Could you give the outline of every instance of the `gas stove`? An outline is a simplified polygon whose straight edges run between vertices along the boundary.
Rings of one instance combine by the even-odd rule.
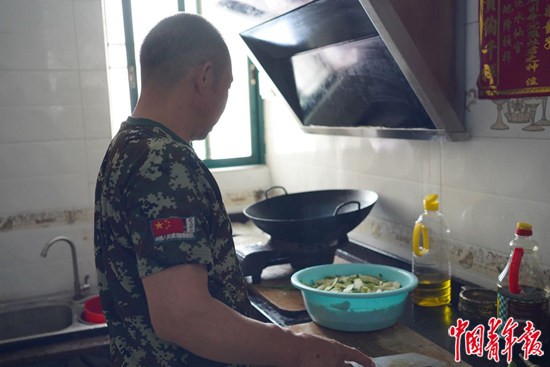
[[[303,243],[290,242],[273,239],[250,223],[240,223],[234,226],[234,240],[237,255],[243,275],[252,277],[252,283],[260,283],[263,270],[268,267],[276,265],[286,264],[290,264],[294,270],[299,270],[311,266],[332,263],[337,249],[348,242],[347,235],[340,239],[327,242]]]

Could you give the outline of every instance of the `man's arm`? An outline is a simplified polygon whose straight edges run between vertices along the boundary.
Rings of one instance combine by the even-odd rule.
[[[272,324],[264,323],[245,317],[212,297],[207,289],[207,271],[205,265],[188,264],[173,267],[143,278],[143,283],[147,297],[149,311],[153,326],[160,338],[170,341],[204,358],[221,362],[289,367],[309,366],[345,366],[345,360],[358,362],[366,367],[374,366],[371,360],[359,351],[332,340],[306,334],[298,334]]]

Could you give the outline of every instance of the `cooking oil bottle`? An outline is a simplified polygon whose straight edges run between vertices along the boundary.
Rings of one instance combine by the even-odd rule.
[[[439,208],[438,194],[427,194],[424,199],[424,211],[419,217],[414,225],[412,244],[413,250],[412,271],[417,277],[419,282],[417,287],[412,293],[412,301],[417,305],[430,307],[449,304],[451,300],[451,267],[449,254],[450,242],[449,236],[450,230],[447,222]]]
[[[515,236],[510,243],[511,252],[508,262],[498,278],[497,285],[497,315],[505,323],[509,317],[519,324],[515,330],[516,334],[523,334],[527,319],[533,322],[535,328],[541,331],[541,337],[539,341],[550,340],[550,287],[540,267],[538,259],[538,244],[532,237],[533,232],[531,224],[519,221],[516,226]]]

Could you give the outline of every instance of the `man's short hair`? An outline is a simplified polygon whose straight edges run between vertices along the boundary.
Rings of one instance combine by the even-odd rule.
[[[182,12],[165,18],[152,28],[145,38],[141,47],[140,59],[142,83],[154,82],[169,87],[180,81],[188,71],[209,60],[214,63],[214,71],[217,79],[229,62],[229,52],[225,42],[217,29],[205,19],[198,15]]]

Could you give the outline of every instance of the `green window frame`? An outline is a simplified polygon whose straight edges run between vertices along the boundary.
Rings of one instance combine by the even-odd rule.
[[[223,159],[210,159],[209,149],[210,143],[208,137],[205,139],[206,157],[203,161],[208,168],[221,168],[261,164],[265,164],[264,123],[262,102],[259,89],[258,75],[258,71],[249,58],[248,61],[249,78],[248,82],[249,92],[250,124],[250,131],[251,155],[247,157],[239,157]],[[134,42],[134,36],[131,5],[132,0],[121,0],[123,17],[129,87],[131,110],[133,111],[137,103],[139,94],[137,78],[136,49]],[[185,0],[177,0],[179,11],[185,11]],[[197,0],[197,10],[200,14],[200,0]]]

